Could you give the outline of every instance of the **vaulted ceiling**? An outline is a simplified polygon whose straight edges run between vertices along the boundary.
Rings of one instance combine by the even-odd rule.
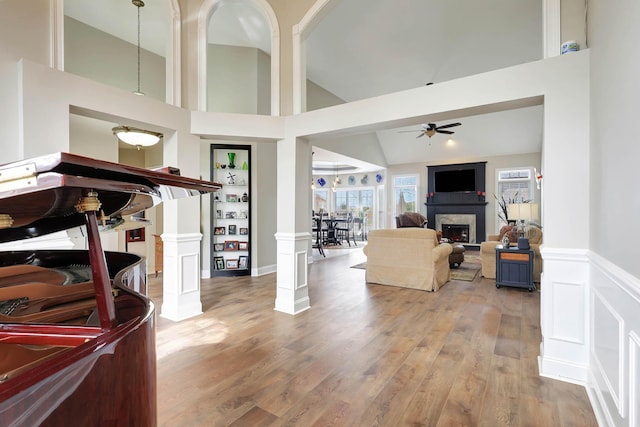
[[[307,78],[346,102],[352,101],[450,80],[536,60],[542,58],[542,2],[538,0],[492,0],[481,2],[474,0],[342,0],[336,4],[316,27],[306,41]],[[416,138],[417,133],[401,132],[420,128],[420,122],[400,129],[379,130],[375,134],[389,165],[418,162],[448,161],[453,159],[536,152],[540,152],[542,133],[542,106],[471,117],[459,117],[452,120],[461,122],[451,139],[445,135]],[[209,39],[217,43],[253,47],[269,52],[269,31],[266,19],[251,0],[226,0],[219,3],[211,20]],[[130,1],[91,0],[65,0],[65,14],[136,44],[136,11]],[[143,47],[164,56],[169,0],[147,1],[140,14],[145,29],[140,36]]]

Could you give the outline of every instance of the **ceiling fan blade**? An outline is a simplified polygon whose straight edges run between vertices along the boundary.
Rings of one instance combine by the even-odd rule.
[[[416,137],[416,139],[424,136],[425,134],[426,133],[422,132]]]
[[[444,134],[453,134],[456,132],[450,131],[437,129],[436,132]]]
[[[445,125],[439,126],[438,125],[437,129],[443,129],[452,127],[459,126],[462,124],[458,122],[459,123],[453,123]]]

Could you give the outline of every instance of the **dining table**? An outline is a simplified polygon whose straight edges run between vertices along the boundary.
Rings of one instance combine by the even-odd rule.
[[[322,218],[323,228],[324,234],[323,242],[325,245],[329,244],[334,245],[338,245],[342,243],[337,233],[337,228],[338,230],[340,224],[346,223],[349,220],[345,217],[328,217]]]

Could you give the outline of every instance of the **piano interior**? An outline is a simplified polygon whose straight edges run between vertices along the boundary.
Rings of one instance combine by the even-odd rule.
[[[92,336],[97,336],[100,326],[97,311],[94,284],[90,265],[73,264],[51,267],[27,264],[19,264],[0,267],[0,322],[5,325],[25,325],[25,327],[39,325],[37,331],[25,332],[24,337],[7,337],[0,333],[0,383],[30,369],[58,354],[82,343]],[[126,289],[113,287],[117,323],[122,324],[134,318],[144,315],[146,308],[139,298],[134,297]],[[47,324],[68,326],[78,332],[82,332],[77,339],[70,339],[58,330],[47,337],[42,326]],[[45,338],[46,344],[38,343]]]

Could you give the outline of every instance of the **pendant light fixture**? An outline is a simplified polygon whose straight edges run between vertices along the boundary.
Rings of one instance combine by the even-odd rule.
[[[139,151],[142,147],[151,146],[159,142],[163,135],[159,133],[138,128],[121,125],[113,128],[112,130],[119,140],[127,144],[136,146]],[[144,1],[140,0],[132,0],[132,4],[137,7],[137,90],[132,93],[137,95],[144,96],[140,86],[141,53],[140,38],[140,8],[145,6]]]
[[[159,142],[163,135],[164,134],[133,127],[125,126],[117,126],[112,129],[113,133],[118,137],[118,139],[127,144],[136,146],[139,150],[143,147],[152,146]]]

